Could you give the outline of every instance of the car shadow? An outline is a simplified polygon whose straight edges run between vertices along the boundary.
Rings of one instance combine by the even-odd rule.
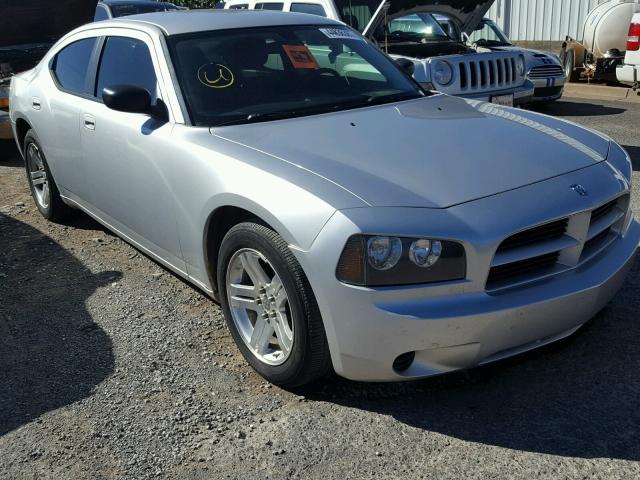
[[[549,115],[556,116],[573,116],[577,117],[584,116],[598,116],[615,115],[624,113],[627,109],[618,107],[612,107],[594,103],[580,102],[575,102],[568,100],[559,100],[548,104],[536,105],[531,106],[532,110]]]
[[[336,403],[350,408],[367,410],[392,417],[409,426],[470,442],[522,451],[570,457],[640,460],[640,442],[637,441],[640,425],[640,326],[637,313],[640,309],[640,260],[637,260],[623,288],[610,305],[572,337],[547,347],[500,362],[475,369],[411,383],[391,384],[366,384],[353,382],[335,377],[301,392],[310,399]]]
[[[0,436],[11,431],[49,411],[68,405],[91,395],[92,389],[110,375],[114,367],[111,339],[93,320],[84,304],[96,289],[120,278],[120,272],[92,273],[63,248],[49,237],[28,225],[0,213]]]
[[[22,167],[23,163],[22,158],[20,154],[14,141],[12,140],[0,140],[0,166]]]
[[[632,167],[634,171],[640,171],[640,147],[636,146],[622,146],[627,152],[631,158],[632,163]]]

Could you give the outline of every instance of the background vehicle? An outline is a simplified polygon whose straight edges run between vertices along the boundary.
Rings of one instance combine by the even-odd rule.
[[[624,60],[627,38],[626,33],[633,14],[640,11],[640,3],[636,0],[612,0],[596,7],[590,12],[584,23],[582,39],[574,39],[568,36],[562,46],[560,57],[564,67],[566,76],[569,81],[577,81],[581,79],[591,80],[616,81],[616,69]]]
[[[492,20],[485,18],[480,23],[470,34],[462,33],[457,30],[455,23],[450,21],[447,17],[439,15],[435,17],[452,38],[459,38],[480,51],[510,51],[519,52],[524,55],[526,63],[526,78],[535,85],[534,95],[531,99],[532,103],[543,103],[558,100],[562,95],[566,78],[560,59],[555,55],[540,51],[518,47],[512,44],[506,35]]]
[[[9,88],[12,76],[16,73],[33,68],[47,52],[53,43],[66,33],[76,27],[90,21],[95,9],[96,1],[76,0],[61,0],[54,2],[47,0],[23,0],[18,2],[3,2],[0,14],[0,139],[10,139],[12,135],[8,114],[9,106]],[[34,10],[39,13],[34,16]]]
[[[520,53],[512,51],[490,51],[476,48],[449,36],[434,19],[433,13],[445,16],[461,32],[471,32],[492,4],[494,0],[474,0],[463,3],[453,0],[445,1],[421,0],[410,2],[402,0],[317,0],[313,3],[302,3],[290,1],[229,0],[224,4],[225,9],[262,9],[290,11],[294,8],[305,13],[315,13],[342,21],[362,33],[394,59],[407,59],[414,63],[413,77],[427,89],[433,89],[447,94],[488,101],[505,105],[517,105],[529,102],[533,94],[533,84],[525,78],[524,58]]]
[[[97,3],[94,17],[94,21],[99,21],[118,17],[139,14],[173,10],[177,10],[178,7],[170,3],[147,0],[102,0]]]
[[[629,30],[625,59],[624,64],[617,67],[616,74],[618,81],[629,85],[633,87],[634,91],[640,92],[640,12],[633,16]]]

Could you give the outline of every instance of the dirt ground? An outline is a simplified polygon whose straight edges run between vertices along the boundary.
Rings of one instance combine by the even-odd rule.
[[[0,153],[0,479],[127,479],[161,478],[184,479],[380,478],[389,479],[531,478],[640,479],[640,261],[636,264],[622,290],[602,313],[573,337],[544,349],[482,368],[412,383],[398,384],[362,384],[333,377],[294,394],[267,384],[245,364],[226,331],[218,305],[80,213],[66,224],[50,224],[40,217],[29,195],[23,168],[12,145],[2,145]],[[639,212],[640,139],[638,133],[640,106],[590,105],[574,99],[544,109],[607,132],[628,147],[634,159],[634,205]]]

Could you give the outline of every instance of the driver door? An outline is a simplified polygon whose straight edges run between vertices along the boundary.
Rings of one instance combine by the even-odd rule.
[[[175,160],[165,153],[171,140],[172,122],[156,120],[148,115],[115,111],[106,107],[102,101],[103,88],[116,85],[133,85],[143,87],[149,91],[154,102],[160,102],[162,97],[159,87],[157,61],[153,54],[153,44],[141,32],[139,36],[106,36],[101,54],[94,93],[95,101],[85,103],[81,116],[82,153],[86,180],[86,195],[93,211],[106,222],[149,252],[171,264],[177,270],[186,271],[179,244],[176,217],[176,203],[171,186],[171,179],[165,174],[167,163]]]

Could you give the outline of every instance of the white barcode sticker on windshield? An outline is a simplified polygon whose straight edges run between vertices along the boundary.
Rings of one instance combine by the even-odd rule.
[[[359,35],[353,31],[349,29],[345,28],[320,28],[319,30],[329,38],[336,39],[349,39],[360,40],[364,41],[364,38]]]

